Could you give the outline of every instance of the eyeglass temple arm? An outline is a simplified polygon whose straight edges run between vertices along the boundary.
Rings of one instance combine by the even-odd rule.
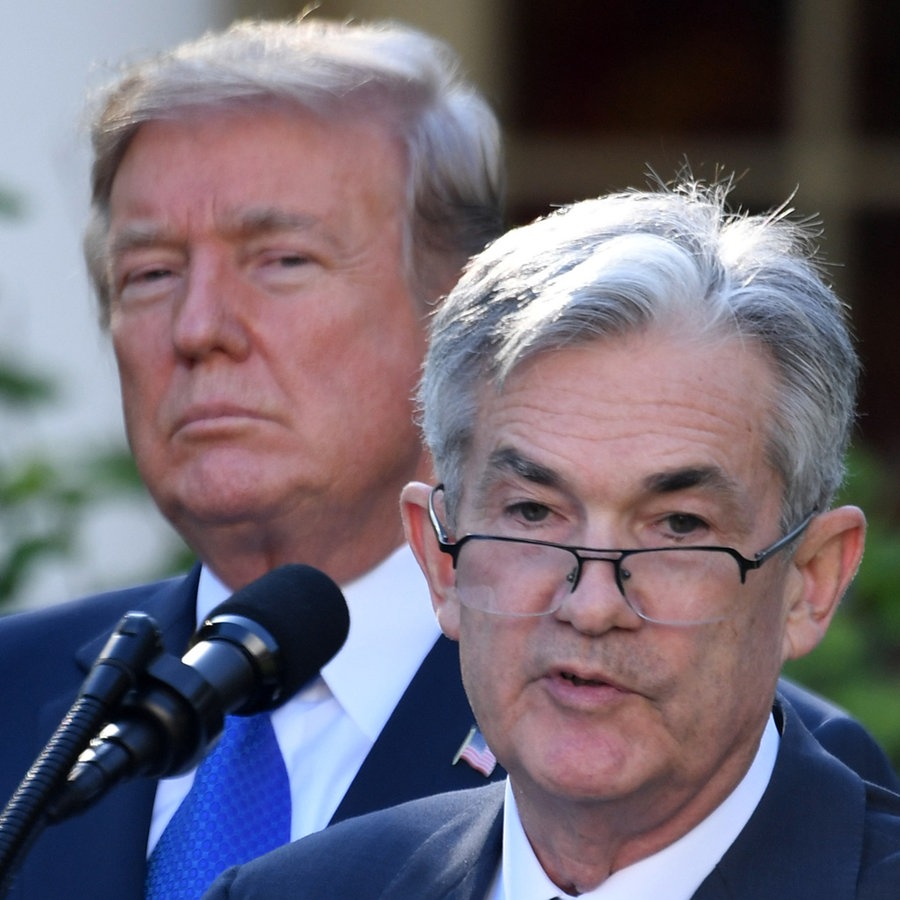
[[[433,487],[429,495],[428,508],[429,517],[441,550],[451,554],[455,560],[455,545],[451,543],[447,534],[437,515],[434,503],[435,494],[439,491],[444,492],[444,487],[443,483],[439,483]]]
[[[747,571],[759,568],[766,560],[792,543],[803,533],[818,512],[817,506],[793,529],[773,544],[755,554],[752,560],[740,557],[742,583]]]

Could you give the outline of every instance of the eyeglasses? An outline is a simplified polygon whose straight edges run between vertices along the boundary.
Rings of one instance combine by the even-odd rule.
[[[432,489],[429,500],[429,515],[441,550],[452,557],[460,601],[467,607],[493,614],[514,617],[532,617],[554,613],[578,586],[585,562],[597,561],[612,564],[615,582],[627,604],[641,619],[659,624],[676,626],[710,624],[730,616],[736,575],[744,585],[748,571],[760,568],[764,562],[799,538],[818,511],[813,510],[797,527],[749,560],[734,548],[718,546],[624,549],[601,549],[572,546],[537,540],[481,534],[468,534],[451,543],[437,515],[434,501],[443,484]]]

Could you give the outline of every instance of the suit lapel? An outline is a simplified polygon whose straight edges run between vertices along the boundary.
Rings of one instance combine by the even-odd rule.
[[[425,659],[378,738],[332,818],[332,823],[373,810],[388,807],[407,800],[447,791],[485,785],[488,779],[463,761],[453,765],[454,758],[474,723],[474,718],[462,686],[457,645],[441,635]],[[497,780],[506,776],[499,766],[491,773],[490,780]]]
[[[714,900],[742,897],[789,898],[793,900],[849,900],[856,896],[866,799],[862,780],[820,747],[788,704],[776,704],[775,715],[782,728],[781,744],[772,778],[758,807],[734,844],[695,894],[695,900]]]
[[[506,784],[499,783],[467,796],[463,809],[449,817],[411,856],[393,881],[380,896],[380,900],[404,900],[422,895],[422,885],[428,885],[428,897],[443,900],[482,900],[487,894],[499,867],[502,853],[503,802]]]
[[[76,658],[82,669],[87,672],[120,620],[125,613],[133,610],[144,612],[153,618],[160,630],[166,650],[179,656],[183,654],[194,630],[196,617],[196,598],[200,569],[197,564],[188,575],[182,578],[168,580],[154,585],[145,597],[132,596],[132,591],[125,595],[126,599],[121,605],[120,617],[98,633],[94,634],[77,649]],[[134,602],[129,605],[127,601],[130,597]]]

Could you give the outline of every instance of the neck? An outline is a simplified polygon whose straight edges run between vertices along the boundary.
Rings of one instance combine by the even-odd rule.
[[[567,893],[580,894],[594,889],[615,873],[661,851],[689,833],[721,806],[733,793],[754,762],[757,749],[751,748],[748,758],[725,760],[699,791],[687,784],[680,789],[669,780],[663,788],[657,787],[619,798],[574,800],[570,797],[549,797],[525,781],[521,791],[514,775],[511,780],[521,823],[535,854],[548,876]],[[750,803],[753,808],[758,800],[757,795]],[[731,843],[733,835],[722,848]]]
[[[401,489],[408,480],[428,480],[431,471],[430,458],[421,452],[413,465],[388,477],[372,479],[363,495],[358,487],[351,490],[341,487],[296,490],[290,493],[269,491],[269,499],[264,501],[265,491],[250,491],[233,504],[211,503],[205,507],[171,502],[167,505],[156,497],[158,505],[191,549],[231,591],[239,589],[277,566],[297,562],[322,570],[340,585],[346,585],[369,571],[405,542],[398,501]]]
[[[274,568],[289,563],[303,563],[323,571],[339,584],[345,585],[372,569],[404,542],[402,527],[395,512],[396,524],[387,516],[372,517],[370,521],[363,521],[354,516],[337,521],[332,509],[326,521],[306,517],[303,530],[299,529],[293,519],[288,522],[241,522],[211,527],[206,525],[195,530],[184,528],[182,534],[187,544],[230,590],[237,590]]]

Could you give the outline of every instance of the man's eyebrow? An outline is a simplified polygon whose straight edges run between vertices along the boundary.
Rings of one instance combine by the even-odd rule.
[[[228,217],[225,223],[228,231],[238,234],[251,234],[275,231],[308,231],[315,228],[322,223],[318,217],[305,213],[301,213],[273,207],[264,207],[241,211]]]
[[[738,487],[730,477],[717,466],[696,466],[679,468],[652,474],[643,480],[643,489],[649,494],[667,494],[695,488],[704,488],[728,498],[736,499],[739,493]],[[558,472],[523,455],[513,448],[503,447],[494,451],[489,457],[486,478],[491,479],[499,474],[511,474],[534,483],[551,487],[561,487],[562,479]]]
[[[644,479],[643,484],[645,490],[652,494],[667,494],[695,488],[704,488],[727,497],[736,498],[738,494],[737,484],[719,468],[715,466],[699,467],[684,467],[652,474]]]
[[[111,255],[115,256],[136,248],[148,247],[161,244],[176,243],[174,236],[170,235],[161,225],[148,221],[132,221],[116,230],[109,246]]]
[[[551,487],[558,487],[561,483],[561,478],[557,472],[521,454],[511,447],[501,447],[490,454],[484,480],[489,483],[503,474],[510,474],[528,481],[538,484]]]
[[[239,211],[224,217],[222,224],[226,232],[239,237],[282,231],[312,231],[320,225],[319,217],[275,208],[266,207]],[[133,220],[123,225],[114,233],[110,246],[111,255],[121,254],[131,249],[169,244],[178,246],[179,240],[178,234],[161,223],[149,220]]]

